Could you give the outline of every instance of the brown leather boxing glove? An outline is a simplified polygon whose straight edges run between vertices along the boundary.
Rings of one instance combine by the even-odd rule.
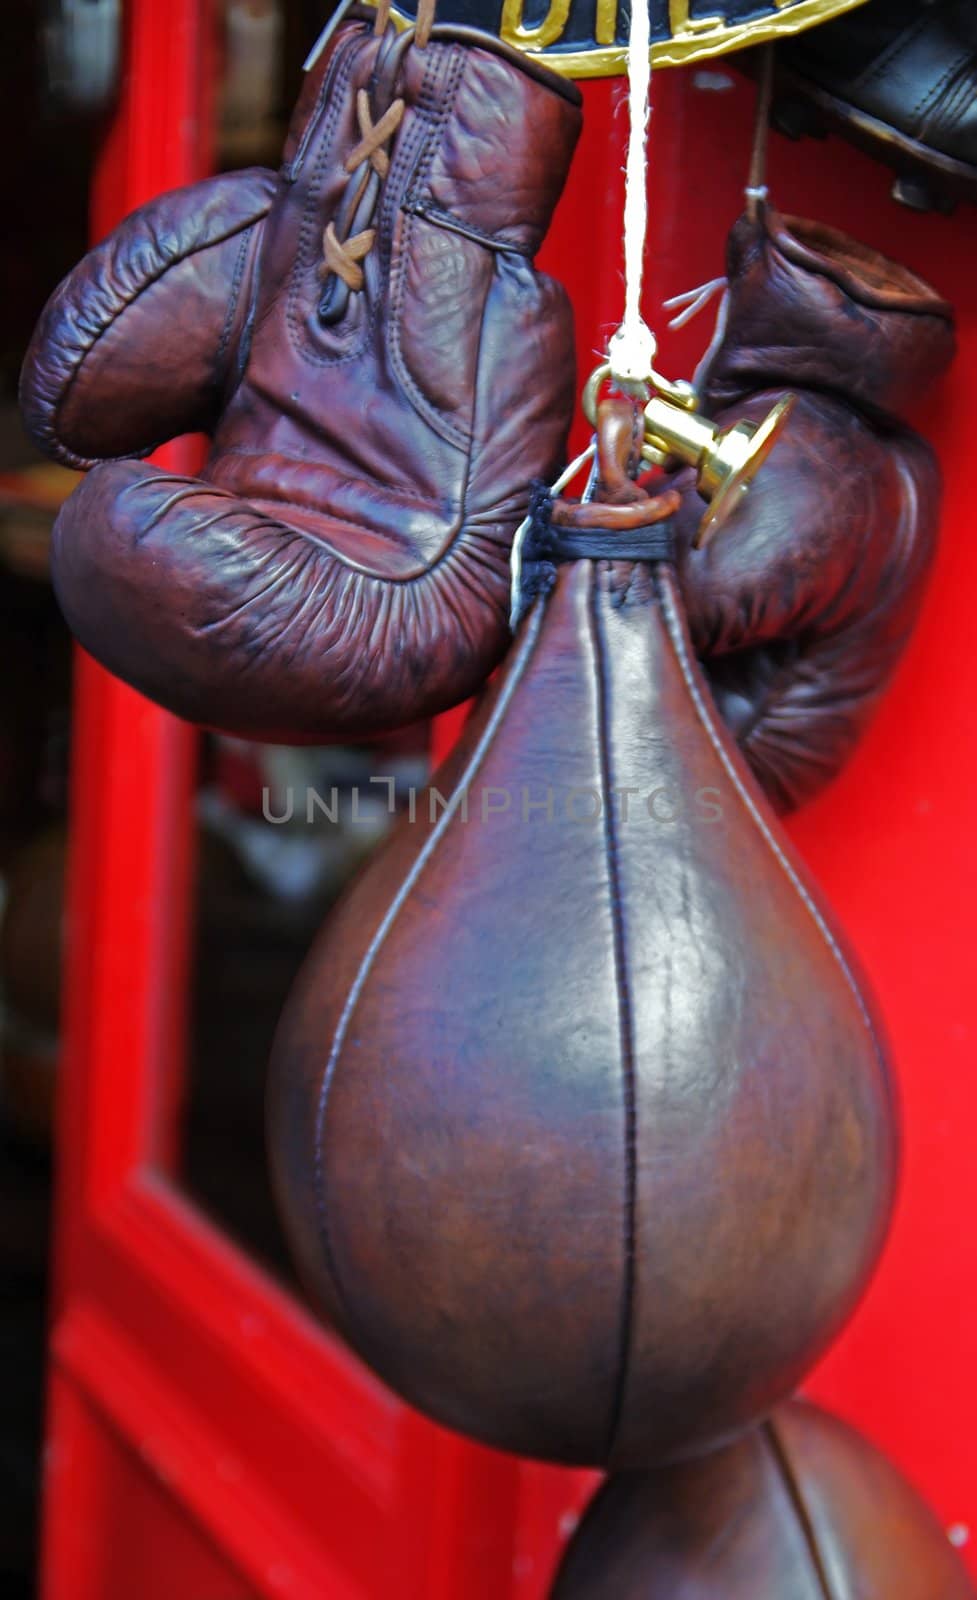
[[[342,25],[304,86],[279,175],[257,170],[218,178],[160,198],[131,217],[71,273],[46,307],[24,367],[21,404],[33,438],[60,461],[92,469],[61,512],[54,534],[53,576],[67,619],[83,644],[111,670],[177,714],[252,737],[300,738],[369,733],[433,713],[471,694],[495,664],[507,642],[508,550],[535,476],[549,477],[561,463],[575,394],[571,310],[561,287],[534,271],[533,259],[565,180],[581,121],[577,89],[473,30],[436,28],[427,43],[356,17]],[[188,430],[211,431],[214,445],[201,478],[180,477],[131,459]]]
[[[679,570],[692,636],[721,712],[774,806],[785,812],[819,790],[841,768],[874,712],[916,619],[935,547],[941,494],[938,468],[931,448],[899,418],[927,384],[949,364],[954,350],[953,310],[914,274],[832,229],[767,210],[756,222],[741,218],[729,238],[727,293],[716,338],[696,377],[704,411],[723,426],[743,417],[759,422],[779,396],[793,391],[796,403],[774,451],[731,521],[703,550],[691,548],[703,507],[687,472],[675,478],[685,502],[678,516]]]

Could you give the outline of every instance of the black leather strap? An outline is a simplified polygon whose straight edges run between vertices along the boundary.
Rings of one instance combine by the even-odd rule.
[[[603,528],[580,530],[556,526],[552,522],[553,498],[546,485],[535,483],[531,487],[530,508],[531,525],[525,544],[524,561],[558,564],[584,559],[648,561],[675,561],[674,536],[671,521],[667,520],[625,531]]]
[[[574,530],[550,525],[545,542],[545,556],[557,565],[583,559],[605,559],[658,562],[675,560],[675,544],[672,524],[667,520],[653,525],[641,527],[626,532],[604,528]]]
[[[529,513],[530,524],[523,542],[518,565],[518,582],[514,585],[510,621],[514,630],[534,599],[552,590],[558,565],[581,560],[606,560],[639,561],[651,563],[675,562],[675,545],[672,524],[668,520],[626,531],[603,528],[580,530],[552,526],[553,498],[547,486],[537,482],[531,488]]]

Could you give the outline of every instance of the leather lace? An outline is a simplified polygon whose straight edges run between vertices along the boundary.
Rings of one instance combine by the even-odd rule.
[[[328,325],[343,316],[351,293],[361,292],[364,282],[363,261],[374,245],[377,231],[373,225],[382,184],[390,169],[389,145],[402,121],[406,107],[404,99],[397,95],[382,108],[363,87],[357,92],[356,109],[360,138],[343,163],[351,181],[341,201],[336,218],[328,223],[323,233],[323,259],[319,270],[325,286],[319,304],[319,320]],[[382,103],[383,89],[398,75],[403,54],[409,48],[425,49],[435,18],[436,0],[419,0],[414,28],[398,36],[390,21],[391,0],[378,0],[374,30],[376,36],[386,35],[385,46],[377,63],[375,92]]]

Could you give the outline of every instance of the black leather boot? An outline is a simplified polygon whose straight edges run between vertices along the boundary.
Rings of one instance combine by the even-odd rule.
[[[893,197],[916,209],[952,210],[958,199],[977,200],[977,5],[971,0],[873,0],[777,49],[773,122],[792,138],[836,132],[894,169]]]

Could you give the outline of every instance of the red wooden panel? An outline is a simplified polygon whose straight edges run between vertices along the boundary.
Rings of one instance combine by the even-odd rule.
[[[83,1394],[66,1379],[54,1378],[54,1396],[70,1442],[49,1466],[49,1476],[65,1480],[65,1499],[70,1501],[55,1560],[48,1570],[50,1591],[96,1600],[115,1595],[139,1596],[139,1600],[172,1600],[177,1593],[198,1600],[256,1600],[255,1594],[216,1552],[211,1541],[196,1528],[170,1492],[164,1465],[153,1459],[148,1446],[143,1460],[137,1459],[129,1444],[104,1426]]]

